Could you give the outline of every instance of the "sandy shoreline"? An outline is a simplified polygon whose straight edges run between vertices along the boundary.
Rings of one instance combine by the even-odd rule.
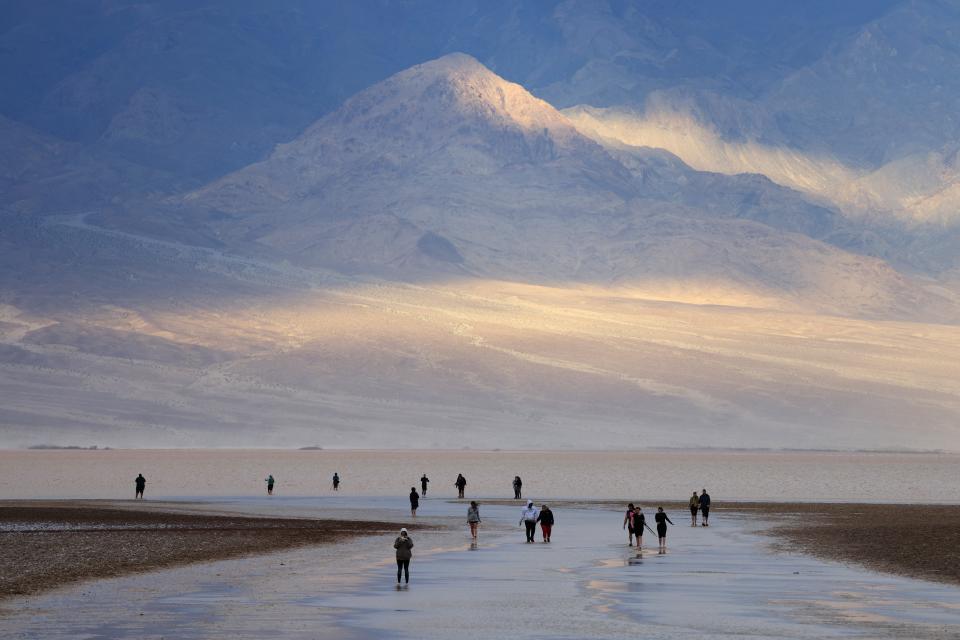
[[[307,545],[327,544],[356,536],[388,533],[395,530],[395,525],[388,522],[219,515],[178,511],[147,503],[99,503],[92,501],[8,501],[0,504],[0,599],[16,595],[32,594],[81,580],[116,576],[148,570],[274,551]]]
[[[960,505],[814,504],[746,503],[726,506],[727,510],[788,519],[767,531],[787,547],[830,560],[855,563],[879,571],[928,580],[960,585],[960,550],[957,546],[957,532],[960,528]]]

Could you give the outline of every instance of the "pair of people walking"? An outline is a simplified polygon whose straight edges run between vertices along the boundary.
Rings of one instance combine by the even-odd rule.
[[[691,514],[691,526],[697,526],[697,516],[698,510],[701,514],[702,526],[706,527],[710,525],[708,522],[711,499],[705,488],[704,488],[700,497],[695,490],[689,500],[689,507]]]
[[[547,505],[543,504],[539,510],[534,505],[533,500],[528,500],[526,506],[521,512],[520,524],[525,526],[527,543],[531,543],[535,542],[536,525],[540,524],[543,538],[543,542],[548,543],[551,541],[552,528],[555,522],[554,514]]]

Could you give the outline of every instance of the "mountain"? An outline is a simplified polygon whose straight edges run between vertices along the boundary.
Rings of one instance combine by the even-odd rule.
[[[37,3],[11,0],[0,21],[0,446],[93,442],[111,446],[556,447],[671,446],[956,449],[959,408],[960,228],[953,219],[958,144],[951,121],[954,5],[938,2],[812,0],[795,6],[748,0],[719,3],[610,1],[317,3],[295,0],[270,9],[251,1]]]
[[[468,55],[453,54],[403,71],[348,100],[342,108],[318,121],[292,142],[279,146],[268,159],[225,177],[174,202],[180,218],[192,216],[228,246],[254,246],[296,262],[348,272],[418,278],[480,277],[545,283],[572,282],[658,286],[663,282],[686,282],[701,289],[753,289],[795,308],[805,306],[833,312],[900,316],[939,312],[950,305],[878,260],[845,252],[823,241],[845,230],[843,218],[767,181],[699,174],[674,157],[610,152],[577,130],[568,118],[521,87],[501,79]]]

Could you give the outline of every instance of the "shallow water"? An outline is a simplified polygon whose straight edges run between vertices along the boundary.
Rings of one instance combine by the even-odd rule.
[[[142,472],[148,480],[146,497],[252,496],[265,494],[265,479],[269,473],[277,479],[276,496],[331,495],[330,479],[336,470],[342,476],[341,496],[405,496],[425,472],[431,480],[429,495],[455,497],[454,479],[459,471],[468,478],[467,496],[512,497],[511,481],[515,474],[523,477],[525,494],[536,497],[611,499],[632,498],[685,500],[693,490],[707,487],[716,500],[837,501],[954,503],[960,493],[960,454],[870,454],[866,453],[658,451],[620,452],[380,451],[191,450],[17,451],[0,451],[0,498],[125,498],[133,496],[133,477]]]
[[[680,512],[668,534],[668,554],[628,549],[617,511],[560,509],[552,544],[525,544],[518,523],[519,507],[486,505],[481,508],[484,523],[478,547],[472,549],[464,526],[453,531],[416,532],[410,587],[396,588],[391,536],[369,538],[323,548],[309,548],[77,585],[39,597],[9,601],[0,611],[0,637],[59,640],[70,638],[437,638],[730,638],[960,638],[960,588],[889,576],[772,550],[768,539],[755,531],[764,523],[730,511],[719,513],[709,529],[687,527]],[[385,498],[251,499],[210,504],[211,508],[232,511],[394,518],[402,526],[408,517]],[[424,520],[463,519],[464,504],[428,498],[421,509]]]

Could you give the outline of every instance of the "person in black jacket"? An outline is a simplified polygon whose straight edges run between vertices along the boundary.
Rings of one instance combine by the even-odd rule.
[[[464,491],[467,483],[466,479],[462,474],[458,474],[458,476],[455,482],[455,485],[458,490],[458,497],[462,500],[465,496]]]
[[[418,509],[420,497],[415,488],[416,487],[411,487],[411,490],[409,496],[411,511],[411,516],[415,518],[417,509]]]
[[[699,506],[701,514],[702,526],[705,527],[709,526],[708,520],[711,502],[711,499],[705,488],[704,488],[699,499]]]
[[[548,544],[551,540],[552,527],[555,522],[554,516],[552,512],[546,504],[543,504],[536,521],[540,523],[543,537],[543,542]]]
[[[636,505],[631,520],[636,542],[637,549],[642,549],[642,541],[644,533],[644,530],[649,528],[646,523],[646,519],[641,507]]]
[[[655,515],[655,518],[659,540],[659,551],[662,553],[666,551],[666,545],[667,523],[668,521],[671,525],[675,524],[672,522],[664,511],[662,507],[658,507],[658,511]]]
[[[522,480],[519,476],[515,476],[512,484],[514,492],[514,499],[518,500],[522,498]]]
[[[135,480],[135,499],[143,499],[143,494],[145,489],[146,481],[142,474],[138,474],[137,478]]]

